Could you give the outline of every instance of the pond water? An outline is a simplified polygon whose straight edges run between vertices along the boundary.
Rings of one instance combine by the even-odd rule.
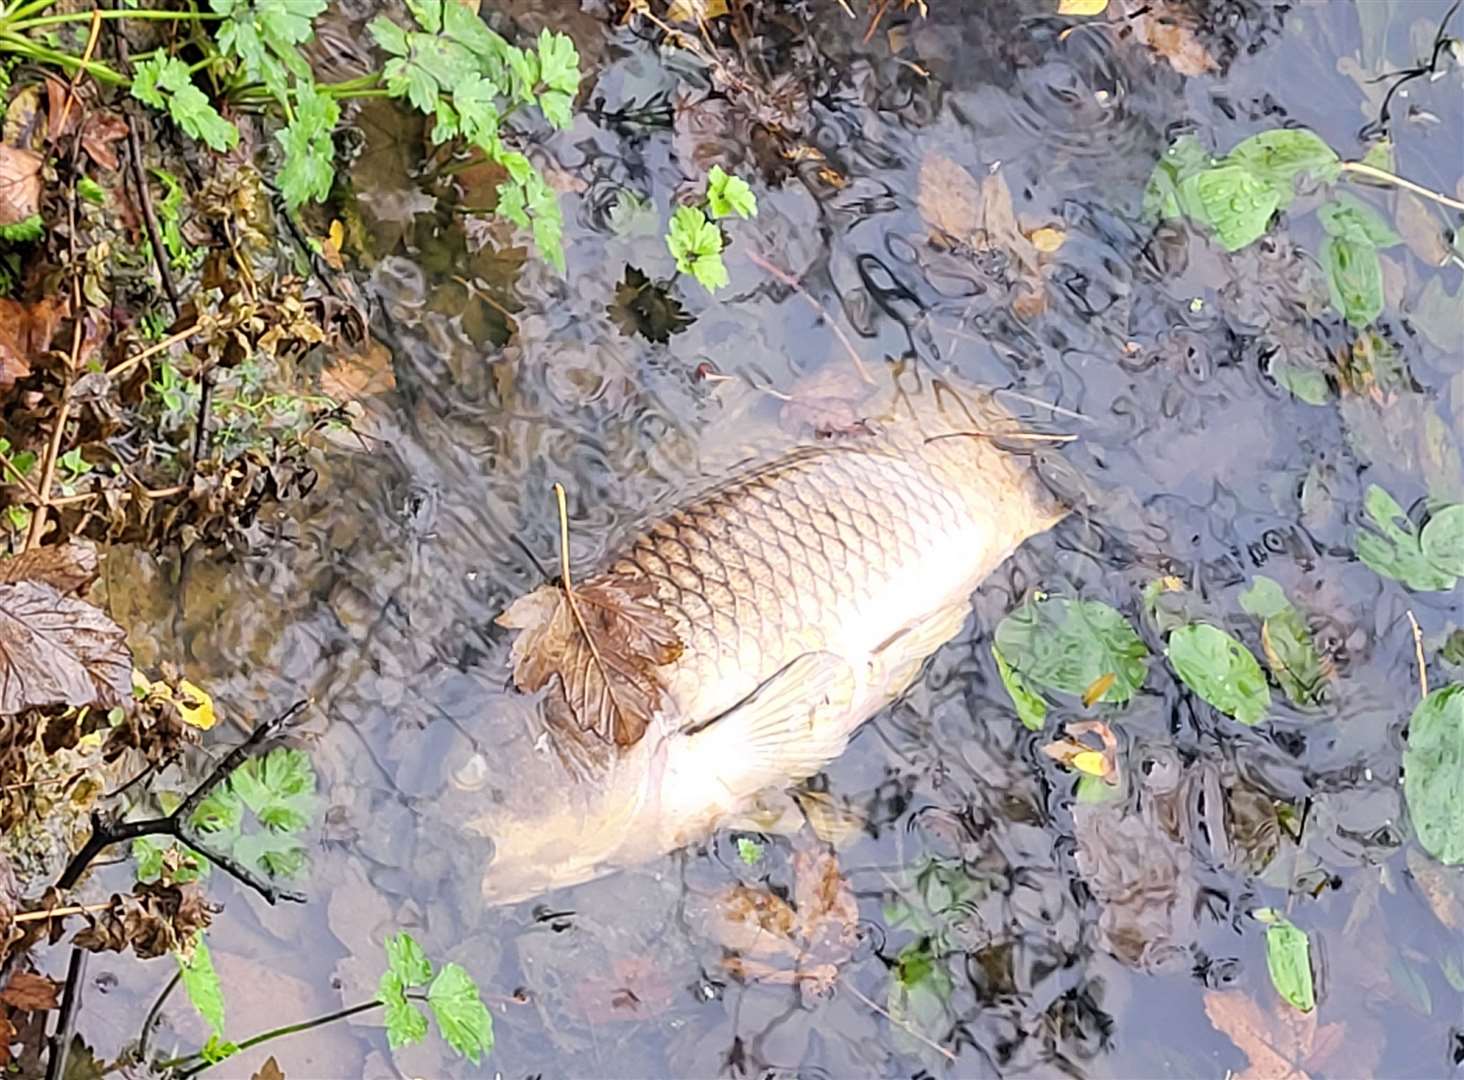
[[[287,1076],[1226,1076],[1248,1067],[1235,1016],[1261,1024],[1248,1076],[1329,1075],[1445,1076],[1464,1057],[1464,888],[1418,849],[1399,787],[1403,729],[1419,694],[1411,611],[1431,657],[1464,616],[1458,592],[1410,592],[1358,562],[1351,547],[1365,485],[1377,482],[1408,504],[1464,499],[1458,436],[1464,425],[1464,351],[1411,318],[1435,277],[1455,295],[1460,266],[1430,264],[1421,213],[1441,236],[1450,219],[1389,189],[1349,185],[1409,237],[1385,255],[1386,310],[1377,326],[1408,372],[1396,386],[1308,405],[1267,375],[1279,357],[1326,363],[1357,337],[1327,305],[1316,217],[1295,211],[1260,242],[1229,256],[1200,231],[1142,220],[1142,193],[1156,160],[1180,133],[1222,153],[1245,136],[1283,124],[1306,125],[1355,160],[1376,136],[1389,74],[1426,61],[1447,2],[1213,3],[1199,37],[1217,70],[1185,76],[1119,20],[1057,18],[1054,2],[932,2],[927,18],[891,5],[873,34],[831,2],[725,16],[713,40],[754,92],[718,93],[704,63],[587,4],[514,4],[521,33],[560,29],[576,39],[589,88],[571,131],[537,134],[532,155],[562,192],[568,272],[560,276],[481,213],[482,177],[429,154],[420,124],[386,101],[359,110],[357,268],[396,387],[369,400],[365,443],[322,452],[315,494],[274,522],[279,540],[257,554],[170,570],[131,566],[146,587],[112,588],[113,615],[132,628],[140,663],[173,656],[246,726],[301,695],[317,703],[300,736],[319,770],[326,809],[310,837],[309,904],[274,908],[215,873],[210,893],[226,907],[209,934],[238,1036],[370,998],[387,933],[408,928],[434,958],[462,963],[489,995],[498,1046],[478,1069],[428,1043],[392,1054],[374,1014],[270,1045]],[[494,772],[494,748],[480,741],[483,702],[504,686],[506,633],[492,619],[557,557],[556,480],[568,488],[572,562],[589,567],[646,508],[702,486],[721,457],[706,438],[735,406],[769,419],[765,446],[807,434],[808,419],[752,385],[834,399],[853,352],[874,372],[901,363],[1003,388],[1025,423],[1074,435],[1059,482],[1079,512],[1025,546],[979,590],[975,617],[901,701],[866,724],[845,755],[812,781],[857,909],[857,942],[822,985],[791,986],[793,955],[761,956],[781,976],[736,978],[714,928],[716,897],[736,882],[790,893],[810,840],[764,835],[750,864],[732,832],[638,869],[498,910],[479,899],[484,851],[457,827],[474,814],[473,770]],[[1087,711],[1069,701],[1038,734],[1021,726],[989,652],[994,626],[1033,589],[1110,603],[1141,628],[1154,655],[1141,691],[1125,709],[1107,708],[1126,782],[1116,801],[1079,803],[1075,778],[1039,749]],[[1275,692],[1267,723],[1243,728],[1184,690],[1144,614],[1144,586],[1173,574],[1260,656],[1259,626],[1237,599],[1258,572],[1279,581],[1336,667],[1324,707],[1306,711]],[[667,279],[664,221],[714,162],[753,181],[760,213],[728,226],[730,286],[713,296],[684,276],[673,285],[685,322],[660,343],[628,332],[626,268]],[[1398,172],[1451,195],[1464,171],[1459,61],[1450,55],[1387,102]],[[1006,184],[1021,229],[1053,228],[1063,241],[1025,268],[1006,255],[931,242],[931,228],[963,193],[921,176],[938,159]],[[157,967],[97,956],[91,978],[113,1004],[89,1010],[81,1032],[104,1058],[128,1039],[159,986]],[[1320,1007],[1310,1019],[1286,1013],[1270,983],[1258,908],[1279,908],[1310,934]],[[157,1045],[196,1046],[204,1028],[179,995],[166,1006]],[[254,1051],[216,1070],[246,1077],[265,1055]],[[1431,685],[1459,677],[1434,659]]]

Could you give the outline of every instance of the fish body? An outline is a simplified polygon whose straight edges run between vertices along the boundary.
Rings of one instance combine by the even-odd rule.
[[[856,433],[792,450],[738,470],[710,490],[650,520],[576,587],[573,610],[558,586],[546,586],[512,604],[499,621],[521,631],[514,647],[515,680],[539,692],[513,696],[518,723],[489,766],[502,781],[470,828],[493,839],[495,854],[483,878],[484,898],[504,903],[631,865],[696,841],[765,793],[810,776],[839,755],[856,727],[905,691],[932,652],[959,632],[970,611],[970,594],[1023,540],[1050,527],[1063,513],[1040,488],[1027,461],[998,447],[989,434],[1010,429],[1012,420],[989,403],[932,404],[921,400],[871,420]]]

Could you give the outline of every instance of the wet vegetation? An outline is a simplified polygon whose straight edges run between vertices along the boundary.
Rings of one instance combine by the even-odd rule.
[[[1293,4],[1268,0],[1024,0],[1020,3],[418,0],[0,0],[0,948],[0,1068],[15,1076],[620,1075],[1449,1075],[1464,1067],[1464,370],[1464,180],[1458,155],[1464,39],[1457,2]],[[733,451],[856,433],[862,384],[950,370],[991,387],[1059,452],[1040,455],[1045,481],[1075,513],[1022,548],[976,595],[976,619],[837,761],[793,791],[798,823],[745,821],[656,864],[496,910],[479,894],[487,853],[462,832],[486,786],[507,785],[483,726],[484,701],[550,680],[511,648],[512,611],[562,563],[563,601],[532,630],[594,649],[568,579],[650,507],[698,488]],[[636,720],[617,705],[598,714],[611,741]]]

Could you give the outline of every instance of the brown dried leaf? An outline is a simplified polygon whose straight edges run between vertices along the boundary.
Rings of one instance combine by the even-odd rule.
[[[921,216],[929,227],[962,242],[971,243],[981,227],[981,217],[978,209],[982,201],[981,187],[968,170],[938,152],[930,152],[922,159],[918,177],[917,203]]]
[[[0,390],[8,389],[16,380],[30,375],[30,360],[48,348],[57,326],[69,311],[69,302],[66,298],[53,297],[30,304],[0,298]],[[4,207],[0,206],[0,216]]]
[[[1346,1042],[1346,1027],[1341,1023],[1320,1025],[1315,1011],[1303,1013],[1289,1007],[1278,998],[1273,1012],[1268,1015],[1243,991],[1210,991],[1205,994],[1205,1012],[1215,1028],[1225,1034],[1249,1059],[1247,1068],[1235,1075],[1236,1080],[1311,1080],[1307,1069],[1322,1070],[1336,1061]],[[1371,1075],[1377,1047],[1352,1045],[1348,1050],[1346,1075]]]
[[[270,1056],[252,1075],[250,1080],[285,1080],[285,1075],[274,1056]]]
[[[663,687],[655,668],[674,662],[684,649],[673,621],[657,602],[653,583],[647,578],[612,571],[574,589],[574,603],[584,624],[582,629],[562,587],[544,586],[516,601],[496,619],[499,625],[520,630],[512,646],[514,684],[523,692],[536,692],[557,675],[562,704],[580,729],[594,733],[605,742],[623,748],[637,743],[660,704]]]
[[[321,370],[321,390],[336,401],[342,404],[366,396],[387,392],[395,387],[391,353],[382,343],[370,339],[356,351],[342,356],[329,367]]]
[[[126,121],[113,112],[102,110],[93,110],[86,113],[79,138],[83,149],[95,163],[110,171],[116,171],[120,165],[115,146],[127,133]]]
[[[44,159],[33,151],[0,143],[0,226],[12,225],[25,220],[38,213],[42,184],[41,169]]]
[[[26,708],[62,704],[77,706],[99,704],[108,708],[130,698],[132,664],[125,631],[101,610],[79,599],[65,596],[53,586],[37,580],[0,585],[0,715],[17,713]]]
[[[1132,28],[1136,39],[1165,59],[1175,71],[1183,75],[1193,77],[1217,70],[1218,65],[1196,35],[1192,16],[1170,0],[1131,0],[1129,5],[1134,11],[1125,18]]]
[[[129,896],[114,894],[107,909],[84,915],[91,925],[74,936],[73,945],[95,952],[133,950],[139,959],[148,959],[172,951],[193,940],[195,934],[209,925],[213,913],[197,883],[171,884],[138,882]]]
[[[18,1010],[34,1012],[58,1008],[59,984],[47,977],[29,972],[15,971],[4,989],[0,991],[0,1002]]]
[[[0,560],[0,585],[30,580],[47,583],[63,594],[81,592],[97,577],[97,556],[93,548],[77,543],[65,543],[30,549],[17,555]]]

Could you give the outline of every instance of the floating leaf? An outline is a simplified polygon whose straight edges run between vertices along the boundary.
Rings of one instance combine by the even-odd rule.
[[[1283,208],[1291,203],[1295,179],[1304,173],[1319,181],[1334,181],[1340,174],[1340,158],[1325,141],[1308,129],[1276,129],[1255,134],[1239,142],[1224,159],[1225,163],[1243,165],[1252,176],[1275,186],[1280,194],[1280,204]]]
[[[1403,759],[1405,797],[1420,844],[1435,858],[1448,865],[1464,864],[1464,684],[1456,683],[1433,691],[1417,705],[1411,716]]]
[[[1328,235],[1342,237],[1358,243],[1370,244],[1378,248],[1385,248],[1401,243],[1401,238],[1376,211],[1365,203],[1345,192],[1340,192],[1331,200],[1318,208],[1317,217]]]
[[[1040,695],[1031,690],[1005,659],[997,647],[993,645],[992,653],[997,665],[1000,677],[1017,711],[1019,719],[1030,730],[1041,730],[1045,723],[1047,705]]]
[[[1456,504],[1442,508],[1433,514],[1423,528],[1420,538],[1422,556],[1434,567],[1444,573],[1464,577],[1464,506]]]
[[[1410,588],[1422,591],[1439,591],[1453,589],[1457,575],[1432,564],[1423,553],[1419,533],[1395,499],[1378,485],[1370,485],[1364,497],[1364,509],[1371,529],[1359,530],[1354,541],[1355,550],[1362,561],[1380,575],[1402,582]]]
[[[1294,704],[1305,706],[1319,704],[1330,670],[1318,653],[1302,616],[1290,602],[1279,585],[1268,577],[1257,575],[1251,587],[1241,594],[1239,599],[1242,610],[1262,620],[1261,641],[1267,663],[1280,686]]]
[[[1103,602],[1052,597],[1030,600],[1002,620],[995,633],[995,649],[1025,683],[1079,696],[1107,673],[1115,678],[1098,700],[1121,704],[1128,701],[1144,681],[1148,651],[1121,613]]]
[[[1273,985],[1284,1000],[1302,1012],[1311,1012],[1316,1005],[1310,959],[1309,940],[1307,934],[1273,909],[1261,909],[1255,913],[1258,919],[1267,924],[1266,939],[1267,963]]]
[[[523,692],[535,692],[554,679],[558,681],[559,700],[575,724],[613,746],[628,747],[639,741],[664,692],[657,669],[675,660],[683,649],[674,623],[655,598],[655,587],[648,578],[612,572],[575,587],[573,608],[561,586],[544,586],[517,600],[497,618],[498,625],[520,630],[512,646],[514,684]]]
[[[1264,721],[1270,702],[1270,694],[1258,661],[1244,646],[1222,630],[1208,624],[1197,623],[1174,630],[1170,635],[1166,655],[1180,677],[1196,694],[1222,712],[1249,726]]]
[[[449,962],[441,970],[428,989],[427,998],[443,1037],[457,1053],[477,1065],[482,1055],[491,1052],[494,1042],[492,1018],[481,999],[476,983],[461,966]]]
[[[1067,724],[1065,738],[1043,746],[1042,751],[1045,755],[1088,776],[1098,778],[1111,785],[1117,785],[1119,781],[1117,769],[1117,739],[1108,725],[1099,720]],[[1098,736],[1103,744],[1100,750],[1079,741],[1080,737],[1091,734]]]
[[[1218,240],[1227,251],[1237,251],[1253,242],[1265,233],[1272,216],[1280,204],[1281,196],[1276,186],[1256,177],[1248,167],[1240,165],[1222,165],[1201,172],[1187,179],[1181,186],[1182,197],[1187,205],[1200,208],[1199,220],[1213,229]]]
[[[211,959],[211,955],[203,935],[200,931],[192,940],[191,950],[177,950],[174,955],[179,965],[184,989],[191,1003],[208,1024],[216,1037],[222,1038],[225,1024],[225,1010],[222,986]]]

